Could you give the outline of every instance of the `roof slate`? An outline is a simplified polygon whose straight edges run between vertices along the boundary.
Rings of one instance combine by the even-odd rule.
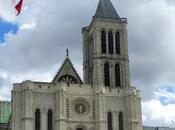
[[[104,18],[119,19],[120,17],[114,7],[110,0],[100,0],[95,14],[95,17]]]

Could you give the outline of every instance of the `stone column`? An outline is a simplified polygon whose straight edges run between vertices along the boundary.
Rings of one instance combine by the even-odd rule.
[[[66,125],[65,118],[66,120],[65,109],[66,109],[65,104],[65,92],[64,87],[66,86],[63,86],[63,90],[60,91],[59,96],[59,118],[58,122],[59,126],[58,124],[58,130],[66,130]]]
[[[115,36],[115,32],[113,32],[113,45],[114,49],[113,47],[114,51],[113,49],[115,55],[116,53],[116,43]]]
[[[41,110],[41,130],[47,130],[47,111],[48,110],[45,109]]]
[[[59,113],[60,108],[59,110],[60,103],[59,98],[59,91],[57,91],[55,95],[56,99],[56,109],[55,107],[56,113],[55,118],[56,122],[55,120],[55,127],[54,125],[55,130],[59,130],[59,117],[60,111]]]
[[[125,71],[126,71],[123,63],[121,64],[119,64],[120,70],[120,86],[124,88],[126,87],[126,81],[125,83],[126,80],[125,75]]]
[[[84,81],[85,83],[89,83],[89,66],[88,62],[90,61],[88,61],[89,49],[88,51],[89,45],[89,32],[88,28],[84,28],[82,29],[83,39],[83,71]]]
[[[94,64],[93,69],[93,74],[91,75],[93,80],[93,85],[99,85],[101,88],[104,84],[104,64],[102,60],[98,58],[97,60],[97,58],[93,60],[93,66]]]
[[[116,88],[116,82],[115,77],[116,79],[115,72],[115,64],[117,63],[113,63],[113,70],[111,71],[113,71],[112,75],[113,79],[113,87]]]
[[[113,77],[113,72],[116,72],[114,71],[113,70],[113,66],[114,65],[110,64],[109,65],[110,69],[109,67],[110,71],[110,87],[114,87],[114,81],[113,83],[114,79],[113,81],[114,75]]]
[[[130,116],[131,117],[127,117],[128,119],[127,123],[129,124],[125,126],[129,126],[128,127],[127,129],[134,130],[138,130],[138,126],[139,124],[137,118],[136,120],[136,115],[137,111],[135,103],[136,103],[135,98],[135,96],[133,95],[129,95],[127,99],[128,111],[127,111]]]
[[[119,125],[118,114],[120,113],[116,112],[113,112],[113,130],[119,130]]]
[[[103,95],[100,91],[100,93],[97,93],[96,96],[96,115],[97,119],[96,124],[96,130],[106,130],[107,129],[106,122],[105,106],[105,100],[104,93]]]
[[[65,105],[64,107],[65,103],[64,94],[62,91],[60,94],[60,105],[59,103],[60,107],[60,119],[64,119],[65,115],[64,109],[65,111]]]
[[[23,100],[22,98],[23,102],[23,123],[24,123],[22,127],[23,127],[23,130],[32,130],[30,129],[34,127],[33,124],[33,111],[32,107],[33,101],[33,94],[31,90],[27,89],[25,91],[24,89],[23,96]]]
[[[109,48],[108,43],[109,45],[108,40],[108,31],[106,31],[106,51],[107,55],[109,52]]]
[[[97,28],[95,31],[95,35],[94,33],[93,38],[94,42],[93,40],[94,44],[94,53],[97,54],[101,54],[102,53],[101,50],[101,32],[100,28]]]
[[[12,100],[11,98],[12,104],[12,110],[11,114],[12,112],[12,117],[11,122],[12,120],[12,124],[11,127],[12,125],[12,130],[16,130],[16,124],[18,123],[15,123],[16,117],[17,119],[16,112],[16,107],[17,109],[16,104],[16,93],[13,89],[12,94]]]

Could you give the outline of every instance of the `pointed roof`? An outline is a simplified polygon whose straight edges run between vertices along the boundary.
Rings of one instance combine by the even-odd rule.
[[[54,83],[59,82],[74,83],[82,84],[83,83],[80,77],[74,67],[71,61],[68,56],[68,52],[67,51],[67,56],[65,60],[64,61],[64,62],[59,70],[52,81]]]
[[[120,17],[114,7],[112,3],[111,4],[111,0],[100,0],[95,14],[95,17],[104,18],[119,19]]]

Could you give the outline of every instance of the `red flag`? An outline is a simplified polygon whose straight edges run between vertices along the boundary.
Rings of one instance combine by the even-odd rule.
[[[17,14],[15,15],[19,15],[21,11],[23,0],[20,0],[15,7],[16,11],[17,9]]]

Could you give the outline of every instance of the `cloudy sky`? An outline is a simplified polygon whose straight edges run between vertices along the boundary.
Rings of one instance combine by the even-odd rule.
[[[20,82],[27,79],[38,81],[51,81],[57,69],[59,68],[65,57],[65,52],[66,48],[69,48],[71,58],[80,75],[82,75],[82,43],[81,28],[89,24],[95,12],[99,0],[36,0],[24,0],[24,3],[21,15],[17,17],[15,15],[16,13],[10,0],[0,0],[0,100],[10,100],[12,85],[15,82]],[[168,126],[173,127],[173,119],[175,123],[175,119],[175,47],[175,0],[112,0],[112,1],[120,16],[128,18],[128,33],[130,61],[130,65],[132,84],[142,91],[142,102],[143,124],[145,125],[162,126]]]

